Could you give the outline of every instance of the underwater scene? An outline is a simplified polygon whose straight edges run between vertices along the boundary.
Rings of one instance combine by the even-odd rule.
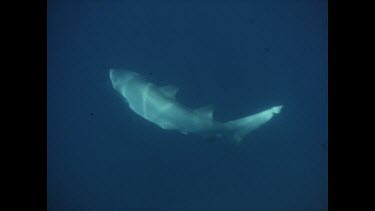
[[[146,0],[142,1],[100,0],[47,0],[47,207],[49,211],[98,211],[103,210],[140,211],[328,211],[328,22],[327,1],[321,0],[261,0],[217,0]]]

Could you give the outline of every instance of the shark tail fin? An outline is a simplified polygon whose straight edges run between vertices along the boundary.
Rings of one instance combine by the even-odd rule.
[[[237,144],[241,143],[241,142],[245,136],[262,125],[267,122],[276,114],[280,113],[283,107],[281,104],[280,106],[276,106],[253,115],[248,116],[234,120],[224,123],[224,126],[226,130],[230,133],[229,137]]]

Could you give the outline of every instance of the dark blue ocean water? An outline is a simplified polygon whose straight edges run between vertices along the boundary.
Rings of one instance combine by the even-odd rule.
[[[48,211],[119,210],[182,210],[327,210],[328,199],[327,81],[327,1],[321,0],[206,1],[187,0],[183,1],[141,1],[135,2],[115,0],[99,1],[48,0],[48,158],[47,163]],[[199,137],[163,130],[139,117],[129,109],[119,94],[112,89],[108,69],[113,68],[130,68],[145,75],[157,85],[173,84],[181,88],[176,98],[183,104],[195,108],[211,104],[215,106],[214,118],[220,121],[226,121],[249,115],[279,104],[285,105],[283,111],[268,123],[245,138],[241,145],[237,146],[227,142],[209,142]]]

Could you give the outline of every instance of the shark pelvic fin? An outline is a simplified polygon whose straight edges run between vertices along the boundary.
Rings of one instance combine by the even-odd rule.
[[[161,92],[166,96],[170,98],[173,98],[174,99],[179,89],[178,87],[171,85],[166,85],[168,86],[159,87],[160,92]]]

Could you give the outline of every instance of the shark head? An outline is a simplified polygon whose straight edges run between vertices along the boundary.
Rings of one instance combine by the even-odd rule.
[[[139,77],[139,74],[135,72],[131,71],[122,70],[114,69],[110,69],[110,78],[112,82],[113,88],[117,89],[120,87],[118,86],[126,85],[129,80]]]

